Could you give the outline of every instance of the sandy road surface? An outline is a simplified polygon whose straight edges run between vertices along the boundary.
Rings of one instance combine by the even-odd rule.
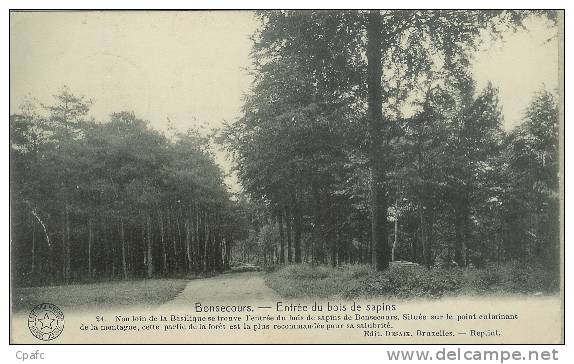
[[[263,273],[255,272],[245,272],[241,273],[236,273],[222,274],[212,278],[198,279],[190,281],[181,293],[172,300],[162,306],[162,308],[169,308],[182,305],[190,305],[196,302],[215,304],[240,304],[257,303],[262,304],[273,303],[281,299],[274,291],[265,285]]]

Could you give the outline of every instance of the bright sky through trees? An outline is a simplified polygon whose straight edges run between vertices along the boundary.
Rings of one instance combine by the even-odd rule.
[[[66,83],[75,94],[84,94],[95,100],[90,113],[98,120],[106,120],[111,112],[122,110],[133,110],[137,116],[150,121],[153,128],[167,130],[169,119],[174,127],[183,130],[200,123],[207,129],[220,127],[225,120],[232,120],[240,115],[242,96],[252,82],[247,70],[250,64],[249,54],[251,45],[250,37],[256,28],[256,21],[250,12],[221,11],[217,12],[166,12],[162,14],[147,12],[102,12],[95,16],[89,12],[47,13],[11,13],[11,31],[10,106],[13,113],[28,94],[43,102],[48,102],[59,87]],[[544,84],[551,90],[558,87],[557,65],[558,61],[557,38],[550,27],[541,19],[527,21],[528,29],[506,36],[505,41],[488,45],[493,48],[478,54],[473,68],[479,89],[489,81],[499,88],[505,128],[510,129],[517,124],[533,93]],[[221,152],[217,158],[225,169],[229,170],[229,164]]]

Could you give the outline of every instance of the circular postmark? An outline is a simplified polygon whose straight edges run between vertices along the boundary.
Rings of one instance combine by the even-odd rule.
[[[53,340],[59,336],[63,330],[64,326],[64,313],[56,306],[49,303],[43,303],[36,306],[30,313],[28,319],[28,326],[30,331],[37,339],[45,341]]]

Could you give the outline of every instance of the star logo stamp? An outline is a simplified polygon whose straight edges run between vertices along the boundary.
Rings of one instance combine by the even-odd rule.
[[[64,327],[64,314],[57,306],[49,303],[43,303],[36,306],[30,313],[28,319],[28,326],[31,333],[39,340],[48,341],[55,339],[60,335]]]

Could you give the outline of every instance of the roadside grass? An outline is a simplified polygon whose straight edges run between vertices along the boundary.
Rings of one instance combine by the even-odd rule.
[[[152,279],[148,280],[116,281],[103,283],[75,284],[60,286],[16,288],[12,290],[12,311],[29,310],[41,303],[52,303],[63,309],[75,309],[102,308],[124,306],[153,307],[164,303],[172,299],[183,290],[189,279]]]
[[[391,297],[408,299],[417,297],[438,298],[443,296],[497,294],[546,294],[558,292],[559,282],[554,273],[549,271],[540,265],[513,261],[501,264],[488,264],[482,268],[441,268],[435,267],[428,269],[421,266],[408,267],[402,266],[393,266],[382,272],[377,272],[367,265],[347,265],[336,267],[321,265],[299,264],[280,267],[269,271],[266,276],[266,284],[280,295],[287,298],[307,297],[320,298],[339,298],[350,299],[360,297]]]

